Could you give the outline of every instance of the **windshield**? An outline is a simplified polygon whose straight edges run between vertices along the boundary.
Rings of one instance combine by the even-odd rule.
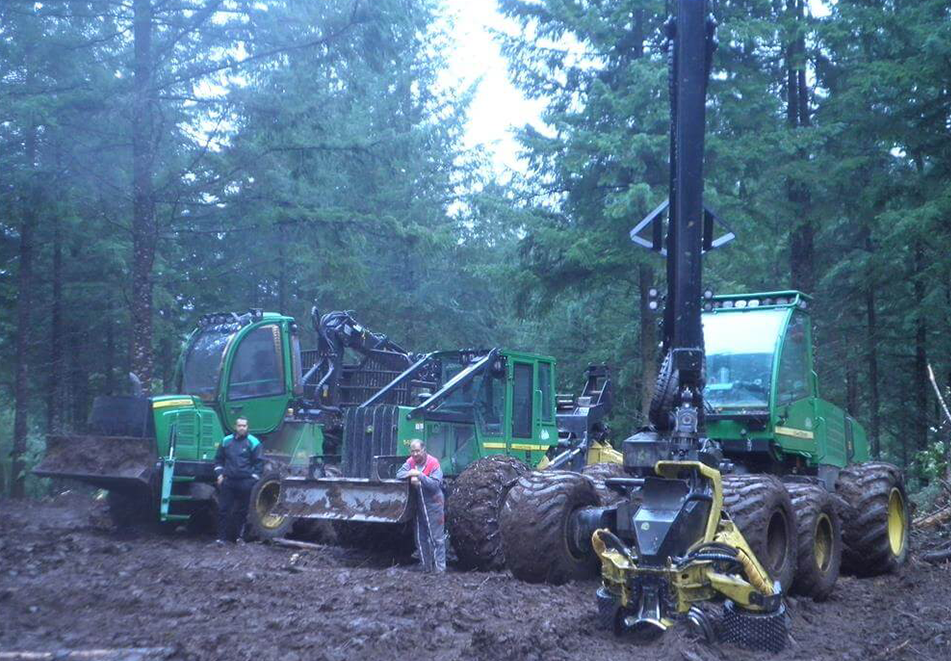
[[[478,379],[470,379],[469,381],[451,391],[437,407],[436,410],[447,410],[458,411],[471,410],[478,390],[477,383]],[[443,358],[442,384],[447,384],[465,370],[470,367],[473,363],[464,363],[457,357]]]
[[[762,310],[762,311],[703,314],[703,322],[707,375],[704,399],[715,408],[768,408],[774,352],[786,314],[786,310]]]
[[[191,343],[184,360],[182,385],[184,394],[194,395],[207,399],[214,398],[216,390],[224,352],[234,332],[209,329],[201,332]]]

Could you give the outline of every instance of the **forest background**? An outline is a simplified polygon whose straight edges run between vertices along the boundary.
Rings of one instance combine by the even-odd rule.
[[[26,471],[42,455],[46,432],[81,428],[96,394],[128,392],[130,371],[157,393],[169,387],[182,340],[205,312],[261,307],[307,319],[311,307],[354,310],[359,321],[414,350],[502,345],[556,356],[560,391],[578,391],[586,364],[603,361],[613,366],[618,400],[612,422],[618,439],[642,424],[656,367],[657,319],[647,309],[647,290],[663,284],[663,262],[630,243],[628,230],[667,196],[668,98],[663,26],[671,6],[659,0],[499,0],[499,10],[520,29],[499,36],[513,81],[527,97],[544,101],[544,130],[527,126],[517,132],[527,172],[500,176],[485,152],[462,145],[472,88],[438,86],[447,44],[445,8],[436,0],[48,0],[0,0],[0,494],[42,491]],[[813,295],[820,392],[867,426],[877,455],[906,467],[914,488],[933,494],[944,472],[948,433],[926,374],[930,363],[942,384],[951,381],[951,10],[946,0],[837,0],[823,18],[812,17],[807,0],[710,0],[720,37],[708,93],[705,199],[739,236],[706,261],[706,284],[721,293],[798,288]]]

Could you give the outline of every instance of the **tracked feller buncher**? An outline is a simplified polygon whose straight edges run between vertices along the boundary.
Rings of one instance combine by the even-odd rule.
[[[705,89],[715,45],[713,21],[703,0],[678,0],[676,17],[667,22],[671,90],[670,197],[630,232],[633,240],[667,256],[667,291],[664,299],[663,358],[651,406],[649,426],[622,442],[624,476],[606,478],[604,486],[618,494],[619,502],[606,506],[585,477],[555,470],[523,474],[509,492],[499,519],[506,564],[516,577],[531,582],[561,582],[599,570],[602,584],[596,595],[601,625],[617,633],[654,637],[678,621],[686,621],[708,640],[724,640],[756,649],[778,651],[787,644],[787,619],[783,597],[790,591],[822,600],[832,592],[842,566],[861,576],[893,571],[907,560],[909,524],[907,500],[902,474],[894,465],[868,461],[868,442],[861,424],[820,397],[812,356],[809,297],[795,290],[719,297],[701,289],[701,255],[733,238],[731,232],[714,239],[716,216],[702,205]],[[720,611],[703,604],[723,602]]]
[[[154,522],[193,523],[210,518],[216,501],[214,457],[223,436],[233,431],[237,416],[248,418],[250,431],[264,443],[266,471],[252,491],[248,523],[252,534],[262,539],[287,535],[295,521],[273,513],[283,475],[306,472],[311,455],[335,451],[341,444],[347,411],[369,400],[394,405],[411,403],[418,392],[438,388],[431,366],[382,335],[366,329],[348,312],[332,312],[322,315],[314,307],[311,318],[318,337],[317,349],[301,351],[299,326],[293,317],[256,310],[203,315],[186,341],[176,371],[174,393],[149,397],[138,392],[128,396],[97,396],[85,433],[49,436],[46,456],[34,472],[41,476],[76,480],[108,491],[109,513],[118,527]],[[397,377],[403,375],[400,385],[387,387]]]

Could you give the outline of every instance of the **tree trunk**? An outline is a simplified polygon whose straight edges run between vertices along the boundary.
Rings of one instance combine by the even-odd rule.
[[[807,185],[791,177],[787,182],[787,195],[793,215],[790,239],[790,271],[792,288],[812,294],[815,286],[814,271],[814,226],[810,215],[811,197]],[[786,55],[787,109],[787,124],[791,130],[811,125],[805,69],[805,41],[798,29],[787,37]],[[804,4],[796,0],[787,0],[786,5],[787,12],[797,27],[803,21]],[[797,158],[805,163],[808,155],[801,150],[797,154]]]
[[[284,221],[279,221],[278,226],[278,253],[279,267],[278,290],[278,309],[281,314],[286,314],[287,302],[287,273],[288,269],[286,244],[287,238],[287,225]]]
[[[868,366],[870,419],[871,451],[872,458],[877,459],[881,457],[880,434],[880,406],[877,347],[877,326],[875,292],[871,285],[866,292],[867,333],[866,338],[866,358]]]
[[[115,370],[116,356],[114,321],[114,311],[110,303],[106,316],[105,331],[106,335],[105,378],[105,394],[110,395],[116,395]]]
[[[656,312],[649,309],[649,290],[655,286],[654,279],[654,268],[642,262],[639,266],[639,301],[640,323],[640,349],[642,368],[641,411],[645,421],[648,417],[657,375],[656,355],[657,339]]]
[[[852,348],[849,346],[846,353],[847,357],[846,364],[846,407],[847,413],[853,417],[856,417],[858,413],[858,380],[856,372],[856,361],[852,360]]]
[[[70,403],[70,411],[71,427],[85,424],[87,414],[88,388],[88,378],[82,363],[83,348],[89,345],[88,332],[79,329],[73,326],[68,334],[68,342],[70,355],[68,379],[71,394]]]
[[[145,392],[150,393],[153,370],[152,331],[152,308],[153,288],[152,275],[156,246],[155,207],[153,192],[154,91],[152,87],[152,59],[151,55],[152,17],[151,0],[133,0],[134,92],[132,126],[133,172],[133,210],[132,233],[133,248],[131,313],[132,323],[131,362],[133,371],[141,381]]]
[[[29,339],[32,333],[31,316],[33,293],[33,263],[34,235],[37,211],[39,205],[38,194],[39,177],[36,172],[37,128],[35,124],[29,128],[25,142],[26,167],[32,176],[24,201],[20,226],[19,257],[17,284],[17,325],[15,355],[15,381],[14,386],[15,404],[13,445],[11,455],[11,497],[22,498],[25,494],[25,458],[28,429],[28,414],[30,402],[29,366]]]
[[[927,350],[926,344],[927,338],[927,328],[924,311],[920,308],[925,292],[923,279],[924,263],[924,251],[920,241],[916,241],[914,249],[914,273],[913,284],[914,302],[918,307],[915,314],[915,351],[913,376],[915,383],[914,389],[915,397],[915,418],[914,429],[915,447],[919,452],[927,447],[928,422],[929,418],[928,399]]]
[[[60,218],[56,216],[53,220],[52,229],[53,250],[52,261],[52,305],[51,312],[49,376],[46,395],[47,427],[48,432],[59,432],[62,427],[63,411],[62,390],[63,368],[62,296],[63,277],[62,272],[62,226]]]

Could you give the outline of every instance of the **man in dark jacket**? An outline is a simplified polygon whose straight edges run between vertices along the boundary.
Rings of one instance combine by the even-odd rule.
[[[442,490],[443,476],[439,462],[434,456],[428,455],[424,441],[415,438],[410,444],[411,456],[397,472],[396,477],[400,479],[409,479],[411,485],[421,497],[417,501],[417,511],[414,523],[414,535],[423,571],[444,573],[446,568],[445,549],[445,531],[444,498]]]
[[[235,423],[235,434],[226,436],[217,450],[215,461],[215,470],[219,487],[218,508],[218,543],[222,544],[226,541],[235,542],[240,534],[247,518],[251,490],[261,475],[264,467],[263,448],[259,440],[248,432],[248,421],[244,418],[238,418]]]

